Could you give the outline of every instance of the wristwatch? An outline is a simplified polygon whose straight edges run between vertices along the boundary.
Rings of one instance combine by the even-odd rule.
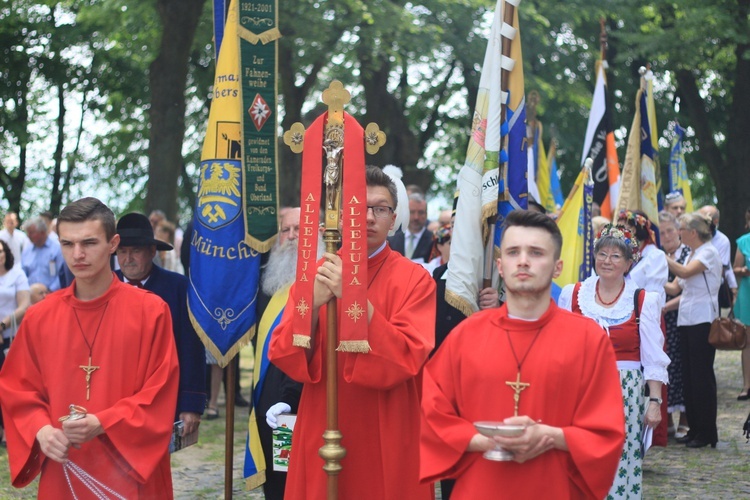
[[[657,405],[661,406],[663,401],[662,398],[654,397],[650,397],[649,400],[651,402],[656,402],[657,404]]]

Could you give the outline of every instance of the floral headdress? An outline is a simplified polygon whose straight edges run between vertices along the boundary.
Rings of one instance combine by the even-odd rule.
[[[451,234],[452,232],[450,224],[445,224],[436,230],[433,236],[433,245],[431,251],[430,260],[441,255],[437,247],[438,244],[443,244],[451,240]]]
[[[650,244],[656,244],[656,238],[649,219],[641,214],[633,212],[629,210],[621,210],[618,217],[618,221],[623,221],[639,229],[645,229],[645,232],[649,237],[641,242],[645,245]]]
[[[631,250],[633,264],[637,263],[640,259],[641,256],[639,243],[637,239],[628,228],[622,225],[606,224],[601,230],[594,243],[595,248],[602,237],[610,237],[622,241]]]
[[[436,230],[434,235],[434,239],[437,243],[442,244],[451,239],[451,233],[452,233],[450,224],[445,224]]]

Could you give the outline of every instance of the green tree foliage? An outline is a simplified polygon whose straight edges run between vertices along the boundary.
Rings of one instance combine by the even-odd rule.
[[[715,188],[715,195],[722,213],[721,228],[733,240],[745,231],[744,213],[750,204],[750,178],[747,174],[750,163],[750,142],[744,138],[750,129],[750,0],[724,0],[710,4],[693,0],[670,2],[661,0],[628,2],[613,0],[603,3],[621,16],[617,37],[622,46],[617,62],[624,65],[641,60],[651,61],[655,69],[665,80],[665,88],[658,100],[679,105],[679,112],[659,116],[659,123],[664,124],[675,117],[695,133],[690,145],[692,152],[688,165],[694,173],[708,172]],[[697,189],[700,202],[714,203],[703,191]]]
[[[54,207],[84,193],[105,196],[116,209],[143,209],[165,204],[170,212],[190,210],[214,71],[211,2],[192,0],[189,17],[167,15],[174,0],[120,0],[50,1],[10,0],[1,7],[0,48],[0,187],[11,208],[43,209],[38,193]],[[525,0],[519,9],[527,91],[539,91],[538,119],[545,125],[545,143],[555,136],[565,191],[577,174],[600,50],[599,18],[605,17],[608,30],[608,80],[621,162],[624,156],[641,66],[650,65],[656,76],[657,120],[661,136],[662,178],[666,184],[670,131],[675,121],[688,128],[688,165],[698,203],[712,202],[715,195],[722,210],[722,228],[733,238],[742,231],[744,209],[750,204],[750,176],[746,176],[750,145],[742,136],[750,127],[748,0],[724,0],[710,5],[694,0],[583,1]],[[418,3],[395,0],[300,0],[279,3],[280,29],[278,96],[282,130],[299,120],[307,124],[324,110],[319,96],[334,78],[342,81],[354,97],[346,109],[363,123],[376,122],[389,135],[385,148],[367,161],[381,165],[392,163],[404,168],[406,181],[450,195],[465,152],[494,0],[424,0]],[[280,146],[282,203],[297,203],[300,157]],[[170,144],[168,156],[156,156],[153,125],[177,127]],[[165,36],[164,23],[171,20],[195,37]],[[184,107],[171,115],[167,104],[181,95]],[[168,75],[158,74],[165,57],[171,56]],[[178,70],[184,83],[165,84]]]

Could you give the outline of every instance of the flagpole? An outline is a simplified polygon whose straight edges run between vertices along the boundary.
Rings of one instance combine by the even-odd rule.
[[[225,480],[224,496],[225,500],[231,499],[233,495],[233,461],[234,453],[233,449],[234,433],[234,426],[235,390],[236,376],[232,359],[225,368],[226,372],[225,395],[226,393],[226,412],[225,435],[225,472],[224,476]]]
[[[513,27],[516,7],[522,0],[504,0],[503,21],[501,52],[502,56],[501,71],[501,92],[500,123],[502,127],[506,120],[506,113],[508,102],[508,95],[510,76],[516,62],[511,59],[512,42],[517,30]],[[497,221],[497,211],[495,214],[487,219],[487,229],[488,237],[484,253],[483,288],[488,288],[492,286],[492,277],[494,270],[494,249],[495,229]],[[498,202],[507,200],[507,162],[501,162],[499,166],[498,179],[502,179],[503,192],[498,193]],[[507,137],[501,138],[500,151],[505,150],[507,142]],[[510,28],[506,30],[506,26]]]
[[[600,19],[600,44],[601,60],[602,62],[606,61],[607,52],[608,44],[608,35],[606,29],[606,20],[603,16]]]
[[[537,128],[537,106],[540,101],[540,94],[535,90],[531,90],[528,95],[526,102],[527,116],[526,120],[527,124],[526,128],[527,132],[527,147],[534,144]]]

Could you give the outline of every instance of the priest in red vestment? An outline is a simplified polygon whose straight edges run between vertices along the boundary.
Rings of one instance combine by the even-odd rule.
[[[451,496],[456,499],[493,498],[604,498],[611,486],[624,442],[624,422],[619,380],[613,348],[602,329],[594,322],[559,309],[550,298],[550,282],[563,268],[559,259],[562,238],[555,222],[541,214],[517,210],[506,217],[500,253],[497,264],[505,285],[507,301],[501,308],[475,313],[452,332],[425,368],[422,403],[421,454],[420,474],[424,483],[451,477],[457,480]],[[517,437],[486,437],[478,433],[473,423],[478,421],[493,421],[524,426],[523,433]],[[483,458],[483,452],[494,448],[496,444],[515,454],[513,461],[491,461]]]
[[[386,241],[387,232],[394,226],[397,197],[393,181],[377,167],[368,167],[366,174],[367,190],[368,312],[370,353],[338,352],[338,421],[346,456],[341,462],[343,468],[338,477],[339,499],[430,499],[432,494],[431,485],[419,485],[419,428],[420,424],[419,391],[421,370],[434,345],[435,311],[435,284],[426,270],[390,249]],[[291,316],[285,314],[271,341],[269,359],[288,375],[304,384],[293,436],[285,498],[302,499],[326,499],[327,476],[317,450],[323,445],[322,435],[326,427],[326,379],[324,346],[326,341],[326,304],[330,298],[341,294],[341,257],[325,253],[331,262],[322,263],[315,280],[315,299],[312,310],[318,316],[317,329],[312,336],[312,350],[293,346]],[[294,286],[285,311],[293,310],[296,303]]]
[[[59,216],[58,229],[64,257],[75,278],[71,286],[53,294],[28,310],[0,375],[0,389],[2,409],[5,417],[12,484],[17,487],[28,485],[41,471],[38,498],[108,498],[116,494],[126,498],[173,498],[168,448],[176,405],[179,371],[168,306],[154,294],[120,282],[110,269],[109,261],[118,244],[114,215],[104,204],[93,198],[84,198],[65,207]]]

